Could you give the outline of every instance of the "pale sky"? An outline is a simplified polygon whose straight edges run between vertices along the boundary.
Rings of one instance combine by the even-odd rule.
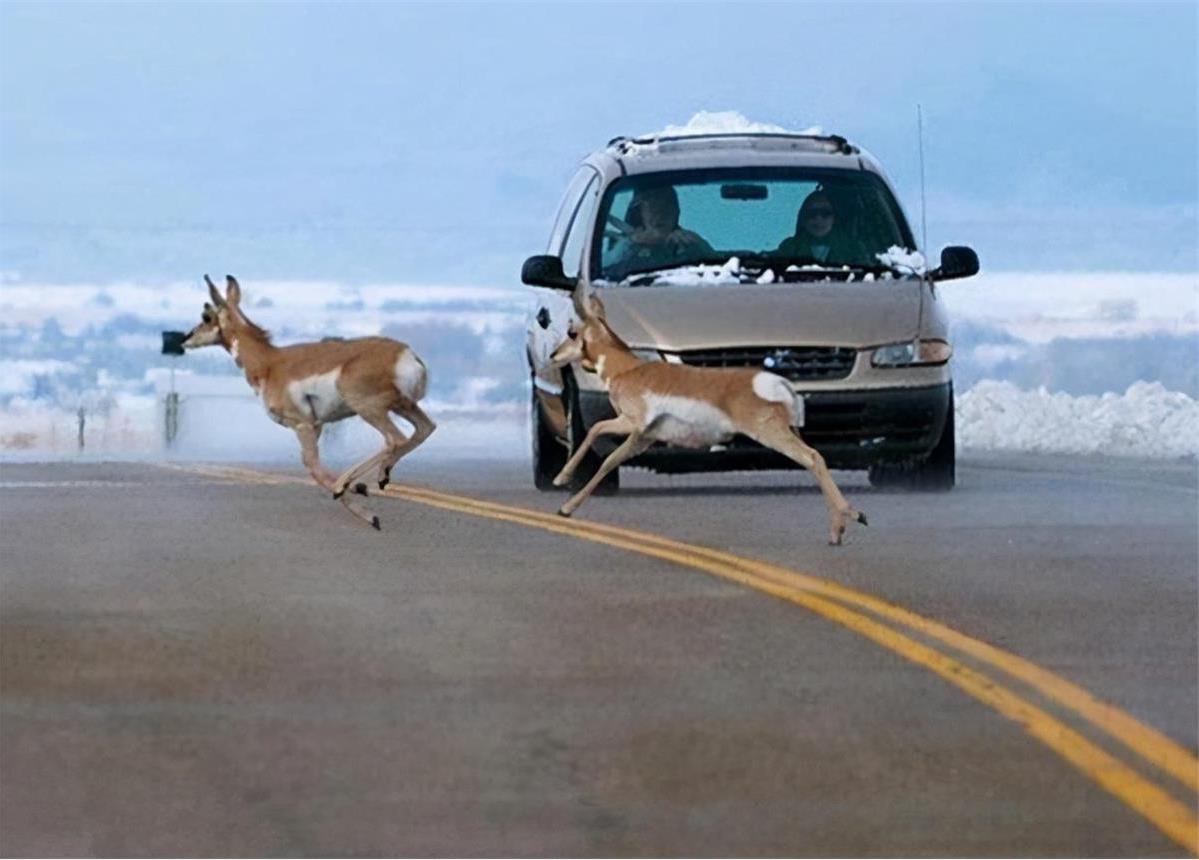
[[[209,271],[255,277],[516,285],[521,259],[542,250],[559,196],[579,159],[612,137],[684,122],[698,110],[737,110],[754,120],[841,133],[875,153],[889,173],[918,234],[920,210],[915,105],[924,105],[929,247],[970,243],[988,270],[1195,270],[1198,190],[1197,4],[1177,3],[582,4],[217,3],[189,4],[0,3],[0,271],[8,281],[178,280]]]

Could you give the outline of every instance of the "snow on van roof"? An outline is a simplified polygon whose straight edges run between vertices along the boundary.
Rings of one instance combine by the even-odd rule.
[[[738,111],[699,111],[692,116],[685,125],[668,125],[664,129],[638,136],[638,139],[651,138],[684,137],[720,134],[766,134],[809,135],[818,136],[823,134],[823,130],[818,126],[813,126],[803,130],[792,130],[770,123],[751,121]]]

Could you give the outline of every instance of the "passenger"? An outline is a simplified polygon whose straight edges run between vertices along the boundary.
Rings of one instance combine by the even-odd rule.
[[[679,225],[680,209],[677,194],[673,186],[666,185],[636,191],[629,205],[624,222],[615,218],[608,219],[624,234],[619,238],[626,246],[614,250],[615,263],[613,268],[623,272],[647,270],[675,263],[682,265],[711,257],[715,253],[709,243],[696,233]]]
[[[784,239],[775,253],[791,259],[836,265],[872,262],[867,257],[864,246],[850,235],[844,224],[839,225],[835,208],[828,194],[818,188],[806,197],[797,216],[795,235]]]

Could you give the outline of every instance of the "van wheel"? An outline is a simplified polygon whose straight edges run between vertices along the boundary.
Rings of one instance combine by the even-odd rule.
[[[587,429],[584,425],[579,402],[579,393],[572,374],[564,371],[563,376],[564,392],[566,396],[567,421],[569,448],[572,457],[585,438]],[[604,460],[593,449],[586,454],[576,470],[570,485],[572,491],[580,490],[595,474]],[[619,476],[620,468],[615,468],[607,475],[594,490],[594,495],[613,495],[619,491]]]
[[[956,457],[954,411],[954,402],[952,391],[949,398],[948,412],[941,436],[933,450],[925,459],[912,463],[895,464],[891,463],[876,464],[869,469],[869,479],[872,486],[881,489],[900,489],[919,492],[945,492],[953,489],[956,483]]]
[[[559,491],[564,488],[556,487],[551,483],[567,462],[567,450],[558,440],[553,431],[547,424],[542,413],[543,408],[535,388],[532,393],[531,414],[532,467],[535,488],[542,491]]]
[[[953,394],[951,390],[948,407],[948,412],[941,437],[927,459],[917,465],[913,475],[913,489],[925,492],[945,492],[953,489],[956,482],[956,456]]]

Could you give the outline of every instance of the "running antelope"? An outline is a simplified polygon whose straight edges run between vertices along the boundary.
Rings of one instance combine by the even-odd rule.
[[[590,481],[557,512],[568,518],[611,470],[660,441],[686,447],[705,447],[728,441],[738,432],[794,460],[815,475],[830,513],[829,543],[839,545],[850,521],[867,524],[866,516],[849,505],[832,479],[820,453],[803,442],[797,428],[803,424],[803,402],[784,377],[754,369],[705,368],[640,360],[608,326],[601,301],[579,287],[575,290],[574,304],[582,325],[571,328],[568,338],[553,352],[552,361],[559,366],[578,361],[586,369],[599,375],[606,385],[616,418],[597,422],[554,480],[555,486],[565,486],[597,437],[608,433],[628,436],[603,462]]]
[[[241,289],[235,278],[228,276],[224,298],[205,274],[212,302],[205,304],[201,322],[188,335],[182,345],[188,349],[220,344],[231,354],[273,420],[295,432],[300,442],[303,462],[315,480],[357,516],[379,530],[379,517],[345,494],[349,487],[358,495],[368,495],[362,479],[373,471],[380,489],[384,488],[397,461],[420,445],[437,426],[417,404],[426,392],[427,369],[408,345],[382,336],[275,347],[267,332],[248,319],[240,308]],[[385,436],[384,449],[353,466],[338,477],[324,467],[319,458],[318,442],[324,425],[357,415]],[[413,424],[414,434],[407,438],[391,421],[391,411]]]

